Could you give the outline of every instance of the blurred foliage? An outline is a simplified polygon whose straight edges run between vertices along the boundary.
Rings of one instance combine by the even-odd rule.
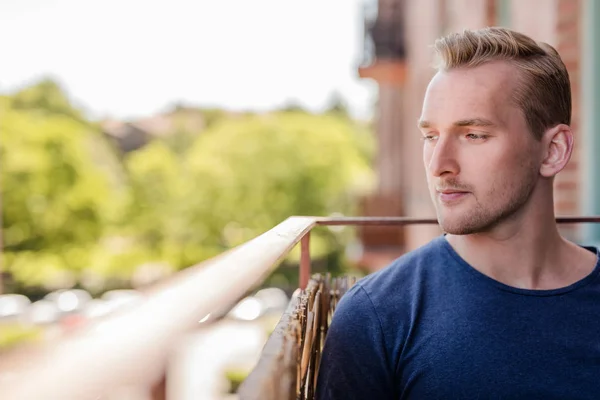
[[[332,213],[356,213],[357,198],[372,188],[373,176],[370,166],[374,142],[368,128],[350,119],[339,104],[320,116],[291,108],[266,114],[233,114],[214,109],[206,110],[178,106],[168,113],[172,122],[170,132],[154,137],[146,146],[122,155],[109,141],[96,123],[84,120],[84,113],[74,107],[57,84],[46,80],[9,96],[0,97],[0,139],[2,210],[5,252],[3,265],[18,283],[25,286],[81,284],[92,281],[101,286],[112,280],[120,281],[132,279],[141,268],[180,269],[201,261],[259,235],[292,215],[328,215]],[[315,260],[324,260],[332,270],[344,264],[343,250],[348,237],[347,231],[338,234],[325,228],[316,230],[310,241]],[[279,278],[271,277],[273,282],[285,281],[294,286],[297,269],[282,267]],[[299,254],[295,250],[285,263],[295,265]]]
[[[230,369],[225,371],[225,376],[229,384],[229,388],[228,393],[232,394],[237,393],[239,388],[244,381],[249,375],[251,371],[247,369],[237,368],[239,369]]]
[[[106,159],[114,156],[108,147],[103,148],[104,140],[90,125],[80,121],[77,112],[65,110],[64,103],[54,90],[48,91],[48,82],[41,82],[38,94],[34,88],[28,88],[11,98],[2,98],[0,104],[0,143],[3,237],[5,264],[18,280],[38,284],[63,270],[77,271],[85,267],[88,262],[90,251],[104,235],[106,227],[119,218],[115,200],[119,197],[117,184],[105,170],[109,164]],[[41,101],[44,93],[49,93],[52,98]],[[26,107],[23,98],[31,100]]]
[[[50,79],[45,79],[32,86],[26,88],[14,94],[11,99],[12,107],[17,110],[31,110],[42,113],[66,116],[79,121],[84,121],[82,113],[77,109],[72,106],[70,101],[64,92],[57,83]]]
[[[4,351],[13,348],[18,344],[34,343],[42,339],[43,332],[43,328],[26,326],[19,324],[7,324],[3,325],[0,325],[0,354]]]

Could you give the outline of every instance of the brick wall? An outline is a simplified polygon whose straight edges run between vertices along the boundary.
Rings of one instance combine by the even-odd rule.
[[[502,0],[509,1],[509,28],[514,29],[530,36],[536,40],[546,42],[555,47],[557,36],[556,32],[558,12],[558,4],[559,0]]]
[[[580,94],[581,81],[580,62],[581,48],[580,31],[581,7],[580,0],[557,0],[556,37],[556,48],[563,59],[569,72],[572,89],[573,104],[572,127],[575,138],[575,146],[572,158],[568,165],[557,177],[555,181],[555,210],[558,215],[569,215],[580,214],[582,194],[580,178],[582,165],[580,154],[581,141],[580,136],[581,128]],[[565,227],[562,234],[576,239],[578,234],[577,227]]]
[[[580,174],[581,170],[580,155],[580,57],[581,53],[580,44],[580,21],[581,7],[580,0],[510,0],[510,28],[517,30],[531,36],[536,40],[548,43],[555,47],[563,59],[570,75],[572,88],[573,107],[572,126],[575,137],[575,148],[570,162],[562,172],[555,178],[555,214],[560,215],[571,215],[580,214],[581,192]],[[562,226],[561,230],[564,235],[573,240],[578,240],[579,226]]]

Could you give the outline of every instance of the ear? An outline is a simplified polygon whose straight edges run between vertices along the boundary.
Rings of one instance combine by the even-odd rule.
[[[544,134],[542,138],[542,143],[545,150],[545,154],[540,167],[540,174],[545,177],[553,177],[563,169],[570,160],[573,149],[573,134],[570,127],[564,124],[560,124],[548,129]]]

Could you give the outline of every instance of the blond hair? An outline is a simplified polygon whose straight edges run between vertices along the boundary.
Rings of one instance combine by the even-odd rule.
[[[547,129],[558,124],[571,124],[571,90],[568,72],[558,52],[549,44],[537,42],[524,34],[504,28],[490,27],[478,30],[465,30],[460,33],[454,33],[436,40],[434,47],[440,59],[439,70],[475,67],[491,61],[506,61],[512,63],[521,73],[513,98],[516,105],[523,111],[529,128],[536,138],[540,139]]]

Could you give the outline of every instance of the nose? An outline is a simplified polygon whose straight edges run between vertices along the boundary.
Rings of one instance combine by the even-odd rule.
[[[425,161],[425,165],[429,173],[435,177],[439,177],[447,175],[457,175],[460,171],[458,160],[457,162],[456,145],[452,137],[444,136],[440,136],[435,142],[427,145],[424,152]]]

